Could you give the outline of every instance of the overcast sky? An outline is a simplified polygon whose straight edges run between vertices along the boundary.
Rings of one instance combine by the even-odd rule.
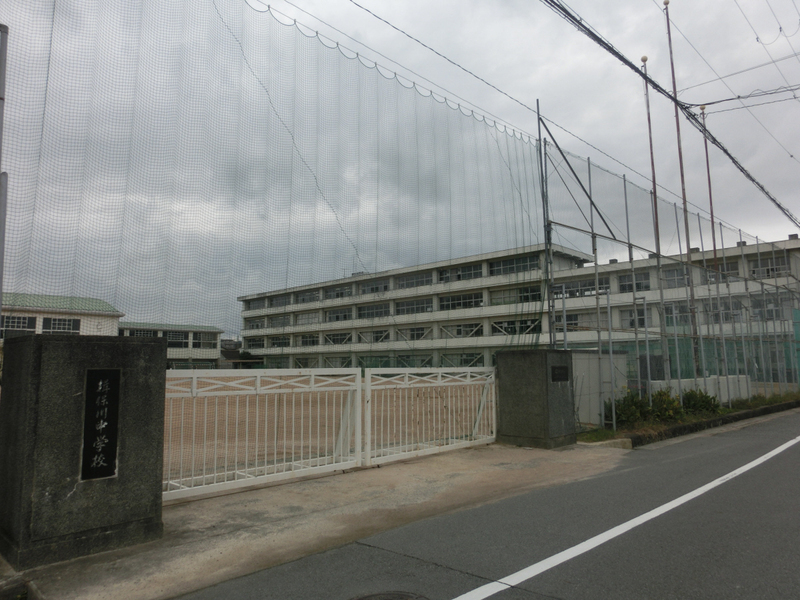
[[[336,278],[360,271],[378,271],[543,242],[534,150],[526,136],[513,136],[470,115],[468,108],[524,134],[537,135],[535,114],[346,0],[279,0],[270,16],[259,0],[150,0],[87,4],[79,0],[0,0],[0,20],[11,28],[2,167],[10,177],[5,273],[6,291],[97,297],[111,302],[132,320],[218,325],[235,334],[241,322],[236,297]],[[645,248],[653,248],[648,199],[650,167],[643,86],[639,77],[538,1],[396,1],[359,0],[360,4],[530,107],[538,100],[558,142],[569,151],[640,186],[631,190],[632,228]],[[675,0],[670,5],[679,90],[685,102],[709,102],[800,83],[800,57],[785,58],[800,46],[798,0],[711,0],[701,4]],[[772,103],[745,111],[734,101],[709,108],[708,127],[768,190],[798,216],[798,101],[789,93],[750,101]],[[635,64],[646,53],[650,75],[671,89],[663,6],[651,0],[620,0],[610,4],[576,0],[570,6]],[[763,239],[783,239],[797,229],[714,148],[710,149],[716,217]],[[673,107],[665,98],[651,93],[659,185],[680,192]],[[682,128],[689,203],[707,209],[708,197],[702,137],[683,120]],[[625,227],[619,178],[593,170],[596,200],[620,235]],[[571,224],[582,217],[551,171],[553,214]],[[556,241],[586,252],[588,240],[560,231]],[[667,252],[677,252],[678,227],[666,220]],[[713,83],[709,80],[770,62],[777,62]],[[626,251],[612,244],[601,253],[604,260]],[[664,200],[680,202],[680,197],[658,190]]]
[[[539,99],[543,115],[648,178],[650,170],[643,85],[639,77],[537,0],[401,0],[358,0],[358,3],[530,107]],[[679,98],[689,103],[703,103],[800,84],[800,55],[785,59],[800,50],[800,13],[797,0],[674,0],[669,6]],[[456,95],[524,131],[536,134],[536,120],[533,114],[346,0],[278,0],[270,3],[273,8],[384,65],[400,68],[326,26],[321,20],[436,84],[432,85],[409,72],[406,76],[447,96]],[[744,101],[747,105],[779,101],[746,110],[736,101],[708,107],[707,127],[784,206],[800,217],[800,96],[792,92]],[[635,64],[646,54],[649,74],[667,89],[672,90],[664,9],[661,0],[570,0],[569,6]],[[715,215],[761,239],[782,239],[798,229],[734,168],[723,154],[712,147],[710,153]],[[658,94],[651,94],[658,184],[681,195],[673,107]],[[702,137],[683,119],[681,126],[689,203],[708,209],[708,193]],[[604,155],[561,132],[553,131],[561,145],[645,186],[649,185]],[[759,68],[712,83],[706,82],[767,63]],[[252,6],[264,9],[261,1],[249,0]],[[675,196],[661,192],[668,199],[679,201]]]

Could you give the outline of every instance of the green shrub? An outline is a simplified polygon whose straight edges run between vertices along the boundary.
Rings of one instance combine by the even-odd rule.
[[[716,398],[703,390],[688,390],[683,395],[683,411],[689,414],[700,414],[705,413],[718,414],[720,411],[720,405]]]
[[[670,388],[655,391],[652,395],[652,418],[659,421],[668,422],[677,420],[684,414],[678,397],[672,395]]]
[[[639,422],[648,420],[650,417],[650,408],[647,400],[640,397],[638,393],[632,390],[628,390],[624,396],[616,400],[616,421],[618,426],[625,425],[631,425]],[[606,400],[606,420],[610,423],[612,416],[612,403]]]

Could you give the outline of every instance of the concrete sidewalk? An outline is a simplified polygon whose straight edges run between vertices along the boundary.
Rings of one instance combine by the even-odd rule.
[[[29,584],[29,597],[47,600],[142,600],[167,599],[347,543],[420,519],[486,503],[536,488],[587,478],[617,466],[627,450],[591,445],[575,445],[556,451],[491,445],[434,455],[403,462],[204,499],[163,506],[164,537],[158,541],[16,573],[0,558],[0,590],[16,582]]]

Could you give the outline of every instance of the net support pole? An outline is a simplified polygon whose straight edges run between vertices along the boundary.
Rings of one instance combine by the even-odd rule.
[[[6,70],[8,39],[9,29],[7,25],[0,24],[0,171],[2,171],[2,155],[3,133],[4,113]],[[4,250],[5,242],[6,215],[8,184],[8,174],[5,172],[0,172],[0,312],[2,311]]]

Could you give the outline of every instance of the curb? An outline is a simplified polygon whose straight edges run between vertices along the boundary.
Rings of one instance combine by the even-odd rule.
[[[800,400],[793,400],[787,402],[759,407],[692,423],[675,425],[658,432],[646,434],[626,434],[622,439],[630,440],[632,448],[712,428],[752,418],[793,409],[800,407]]]

